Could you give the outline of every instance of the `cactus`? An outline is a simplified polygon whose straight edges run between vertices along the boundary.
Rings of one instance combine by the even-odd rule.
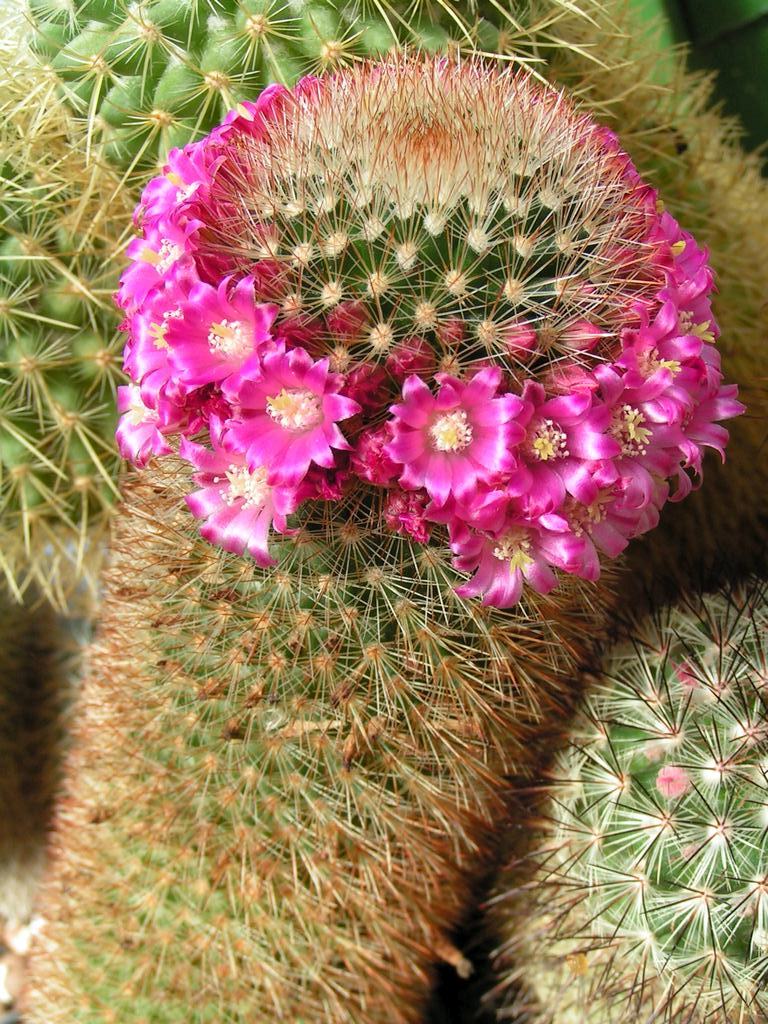
[[[444,957],[465,973],[470,967],[450,942],[450,930],[468,906],[473,870],[488,857],[494,821],[502,813],[505,771],[525,771],[526,749],[536,718],[569,697],[560,676],[585,657],[602,624],[604,593],[582,585],[551,598],[526,598],[526,615],[489,609],[454,595],[455,572],[437,549],[416,556],[407,540],[352,522],[342,537],[331,525],[284,547],[274,573],[213,548],[191,533],[183,496],[189,482],[181,466],[167,463],[126,489],[127,504],[117,522],[100,633],[78,718],[68,797],[62,804],[55,871],[45,892],[46,941],[34,957],[24,1019],[33,1022],[183,1021],[416,1022],[422,1017],[435,962]]]
[[[9,158],[0,175],[0,378],[6,384],[2,412],[3,439],[0,457],[1,569],[18,595],[35,580],[62,606],[83,574],[94,586],[114,494],[118,461],[111,438],[114,387],[119,377],[109,261],[129,229],[128,207],[133,184],[174,145],[206,130],[240,97],[256,94],[269,79],[293,81],[301,72],[344,64],[402,41],[432,49],[473,40],[492,53],[496,37],[491,21],[502,21],[507,41],[517,41],[519,59],[536,61],[529,33],[544,47],[556,44],[558,22],[575,11],[573,4],[527,5],[512,18],[492,4],[475,13],[473,5],[417,4],[406,13],[390,3],[347,5],[341,13],[331,3],[264,0],[234,5],[216,0],[162,0],[138,6],[118,0],[32,0],[27,11],[33,54],[20,44],[19,9],[3,12],[3,94],[0,104],[3,149]],[[100,213],[80,200],[99,192]],[[109,163],[121,167],[122,177],[110,175]]]
[[[570,704],[569,672],[585,659],[602,624],[604,597],[571,577],[597,574],[595,545],[613,548],[652,520],[607,494],[596,510],[566,505],[576,527],[565,541],[565,518],[527,504],[529,492],[560,492],[557,463],[599,450],[607,488],[609,461],[645,456],[651,429],[622,406],[616,419],[595,387],[568,390],[602,362],[609,390],[621,327],[634,303],[655,311],[655,290],[684,270],[677,257],[697,258],[694,243],[658,210],[611,136],[530,79],[481,65],[397,58],[266,94],[181,155],[147,187],[120,294],[130,320],[127,362],[136,376],[120,437],[140,464],[182,435],[179,453],[138,483],[119,522],[101,637],[62,820],[58,871],[48,892],[50,959],[39,957],[26,1009],[29,1020],[159,1019],[244,1020],[413,1021],[421,1016],[434,962],[441,954],[467,967],[448,941],[469,897],[473,871],[488,855],[510,772],[525,773],[534,725]],[[486,403],[449,410],[430,427],[434,450],[459,458],[487,434],[505,443],[477,450],[474,487],[443,501],[428,470],[422,485],[396,466],[404,450],[379,436],[405,377],[402,422],[421,425],[407,403],[440,366],[452,400],[475,387]],[[676,362],[658,338],[656,387],[698,378],[699,362]],[[285,374],[249,444],[237,441],[269,373]],[[484,481],[496,505],[453,527],[453,565],[444,521],[469,515]],[[522,496],[491,491],[519,468],[537,479]],[[267,435],[277,440],[273,462],[253,465],[245,449]],[[594,285],[566,299],[561,259],[576,282],[591,267]],[[480,568],[461,547],[479,542],[489,551]],[[191,511],[206,521],[201,532],[227,554],[199,540]],[[545,387],[566,393],[542,412]],[[340,421],[354,445],[324,423],[324,416]],[[667,491],[659,479],[645,506]],[[647,327],[639,314],[632,338]]]
[[[384,53],[399,41],[433,49],[446,48],[452,29],[469,31],[458,5],[438,4],[407,18],[396,8],[337,4],[329,0],[173,0],[155,0],[133,5],[121,0],[75,0],[69,3],[30,0],[34,47],[41,60],[48,62],[69,105],[84,119],[106,158],[129,171],[153,165],[170,149],[212,129],[237,102],[255,98],[270,81],[291,84],[304,73],[347,65],[360,57]]]
[[[640,169],[655,176],[674,211],[683,215],[712,248],[719,287],[714,309],[726,329],[722,349],[733,376],[748,388],[748,405],[759,411],[765,404],[757,369],[765,272],[761,256],[767,204],[758,198],[765,189],[756,158],[745,159],[731,125],[706,109],[710,90],[701,76],[683,74],[679,58],[662,58],[672,87],[667,92],[657,84],[658,50],[652,40],[644,40],[627,14],[625,0],[576,4],[541,0],[508,13],[498,5],[421,7],[420,25],[443,19],[435,38],[474,39],[486,53],[499,49],[554,80],[566,82],[619,128]],[[180,55],[183,68],[198,74],[203,36],[221,30],[235,38],[245,8],[235,14],[224,4],[155,4],[157,19],[171,26],[168,40],[138,39],[148,18],[145,7],[123,7],[115,1],[94,4],[41,1],[30,5],[40,59],[27,95],[60,93],[86,124],[86,147],[91,157],[105,152],[101,140],[115,131],[97,112],[108,89],[126,84],[126,71],[84,71],[77,62],[61,75],[40,65],[60,53],[60,40],[80,38],[90,24],[103,47],[111,33],[120,44],[108,52],[120,68],[139,55],[140,95],[152,95],[155,48],[173,64],[184,45],[172,13],[184,12],[195,45]],[[759,503],[754,500],[763,434],[760,417],[754,415],[736,424],[737,445],[745,456],[724,470],[713,467],[718,491],[738,498],[713,502],[714,509],[735,508],[741,519],[741,530],[724,529],[699,496],[669,512],[664,528],[638,553],[637,576],[658,577],[655,566],[685,563],[683,576],[706,564],[710,572],[726,537],[741,534],[748,539],[727,555],[747,568],[762,556],[765,526]],[[27,531],[38,526],[42,539],[36,550],[55,545],[59,561],[66,561],[59,537],[63,531],[77,539],[78,560],[82,561],[82,521],[102,519],[110,484],[91,486],[87,503],[79,493],[71,497],[71,471],[60,474],[59,455],[48,453],[56,469],[34,457],[33,486],[25,486],[25,500],[36,504],[34,513],[11,516]],[[144,159],[135,153],[152,135],[144,154],[158,160],[171,135],[156,124],[148,130],[131,104],[125,106],[126,122],[117,130],[132,137],[131,181],[139,179]],[[249,88],[257,91],[263,81],[263,51],[282,52],[278,42],[301,53],[301,10],[286,1],[279,9],[280,38],[261,50],[248,50],[254,62]],[[391,36],[413,41],[419,31],[396,6],[381,2],[372,6]],[[198,103],[188,130],[204,131],[225,106],[226,91],[214,102]],[[114,475],[114,454],[97,446],[98,466],[88,452],[80,479]],[[29,533],[9,547],[20,555],[6,571],[13,580],[24,574],[30,548]],[[33,345],[63,353],[59,333],[46,326]],[[371,35],[347,34],[344,60],[367,52],[363,41]],[[322,66],[317,49],[295,64],[296,73]],[[27,470],[18,441],[10,441],[15,472]],[[371,22],[371,8],[364,6],[358,25]],[[24,427],[22,436],[35,447],[38,439]],[[311,36],[325,21],[313,14]],[[30,296],[23,313],[34,313],[36,300]],[[57,434],[48,430],[45,437],[61,448]],[[250,64],[243,59],[242,75],[251,76]],[[84,410],[88,418],[99,384]],[[22,407],[27,420],[34,415],[26,404]],[[116,351],[109,331],[107,351]],[[173,142],[187,138],[174,129]],[[94,362],[86,358],[84,371],[92,370]],[[342,17],[354,20],[349,5]],[[48,499],[52,488],[56,493],[55,505]],[[80,93],[90,94],[85,108]],[[20,537],[14,526],[7,536]],[[35,555],[33,565],[45,564]]]
[[[40,84],[34,66],[20,61],[4,83],[4,120],[0,135],[5,160],[0,177],[0,375],[3,385],[0,401],[0,570],[18,595],[35,582],[62,606],[84,573],[92,582],[98,560],[99,541],[116,491],[114,481],[119,461],[114,444],[114,394],[120,374],[118,320],[111,297],[115,279],[115,252],[129,215],[115,176],[89,168],[78,134],[62,104]]]
[[[766,678],[768,595],[765,583],[752,583],[739,592],[720,593],[681,607],[668,607],[638,626],[608,654],[602,674],[578,714],[564,750],[557,756],[533,850],[508,869],[509,891],[496,908],[506,942],[501,955],[503,976],[522,983],[525,995],[509,999],[526,1020],[539,1022],[583,1020],[600,1024],[639,1019],[697,1022],[766,1021],[768,958],[768,853],[764,842],[768,818],[768,740]]]

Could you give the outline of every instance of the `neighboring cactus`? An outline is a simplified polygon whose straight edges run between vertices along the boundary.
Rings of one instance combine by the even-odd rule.
[[[35,905],[35,894],[44,868],[49,834],[61,777],[66,708],[71,699],[76,646],[54,609],[37,594],[29,593],[25,604],[20,604],[4,587],[0,592],[0,786],[0,932],[5,924],[16,927],[28,921]]]
[[[155,165],[168,149],[209,131],[237,102],[255,98],[269,82],[294,83],[301,75],[346,65],[362,57],[383,54],[399,42],[434,51],[445,49],[454,34],[466,43],[473,22],[469,4],[420,2],[402,11],[385,3],[336,3],[332,0],[153,0],[138,4],[120,0],[73,0],[69,3],[29,0],[35,52],[49,64],[69,105],[83,118],[105,158],[128,170]]]
[[[20,61],[3,82],[4,119],[0,134],[5,162],[0,172],[0,436],[0,571],[19,595],[35,580],[61,605],[87,565],[96,566],[101,535],[116,491],[113,481],[119,461],[113,441],[115,389],[120,376],[118,317],[110,294],[115,282],[114,262],[129,213],[118,187],[119,179],[88,166],[83,143],[64,106],[39,81],[35,67]]]
[[[764,1022],[768,1017],[768,850],[765,839],[768,828],[768,597],[765,583],[755,583],[738,593],[723,593],[683,607],[666,609],[638,627],[607,656],[602,675],[577,716],[564,751],[557,756],[539,829],[538,845],[510,868],[506,883],[518,885],[498,901],[494,911],[505,940],[500,959],[506,983],[519,982],[524,993],[508,1000],[524,1020],[562,1024],[570,1020],[601,1024],[652,1019],[680,1022]]]

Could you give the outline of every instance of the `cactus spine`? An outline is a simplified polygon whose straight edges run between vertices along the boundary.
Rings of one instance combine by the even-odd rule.
[[[722,593],[680,608],[667,608],[635,631],[609,653],[602,675],[580,711],[563,752],[556,759],[538,846],[511,869],[507,881],[517,884],[495,910],[505,915],[502,969],[508,983],[519,981],[533,1005],[525,1019],[545,1022],[587,1019],[598,1024],[645,1018],[652,1011],[660,1020],[701,1022],[764,1021],[766,1017],[765,979],[768,968],[768,853],[765,842],[768,819],[768,705],[765,676],[768,605],[765,583],[753,583],[737,593]]]

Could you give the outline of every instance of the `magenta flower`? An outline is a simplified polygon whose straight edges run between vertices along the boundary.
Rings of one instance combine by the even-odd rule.
[[[272,338],[270,331],[277,313],[277,306],[255,302],[252,277],[245,277],[232,288],[230,279],[226,278],[215,288],[203,282],[193,285],[186,300],[180,304],[181,317],[169,321],[166,337],[169,361],[180,381],[189,387],[198,387],[222,381],[240,371],[245,375]]]
[[[403,387],[404,402],[393,406],[393,438],[386,451],[394,461],[403,464],[400,482],[404,489],[414,490],[423,487],[437,504],[444,504],[452,495],[460,499],[468,497],[478,484],[512,471],[517,464],[512,448],[524,437],[524,430],[513,420],[523,407],[521,399],[510,393],[495,398],[503,373],[496,367],[479,370],[467,384],[444,373],[436,377],[440,385],[437,395],[416,375],[409,376]]]
[[[158,411],[146,405],[142,399],[139,387],[134,384],[118,387],[117,398],[118,412],[122,414],[116,431],[117,444],[121,455],[140,467],[144,467],[153,455],[171,454],[172,449],[163,435],[163,429],[169,432],[178,428],[178,421],[169,420],[163,421]]]
[[[583,569],[585,548],[584,539],[573,536],[566,521],[552,516],[551,528],[547,529],[539,523],[508,517],[494,533],[468,531],[451,545],[454,555],[454,566],[461,571],[474,574],[469,581],[456,588],[457,595],[464,597],[483,596],[483,603],[497,607],[510,607],[519,601],[525,583],[541,594],[549,593],[558,583],[552,567],[556,566],[571,574]]]
[[[592,463],[619,455],[621,449],[617,441],[607,433],[611,423],[611,409],[597,401],[589,390],[547,399],[544,388],[536,382],[527,381],[523,389],[523,408],[518,421],[527,431],[519,450],[520,464],[508,484],[508,492],[519,497],[521,508],[525,514],[534,518],[559,508],[568,495],[587,506],[597,498],[598,488],[592,477]]]
[[[211,426],[212,451],[183,437],[179,453],[198,470],[194,478],[200,489],[187,496],[186,501],[193,514],[204,521],[199,532],[206,540],[236,554],[249,553],[260,566],[267,567],[276,563],[269,553],[268,542],[271,527],[281,533],[288,533],[287,516],[295,510],[298,503],[295,489],[269,485],[265,467],[248,468],[243,452],[231,444],[219,421],[213,420]]]
[[[132,261],[123,273],[116,299],[117,303],[129,313],[139,309],[154,289],[167,286],[171,282],[189,286],[199,280],[193,257],[194,249],[194,235],[201,225],[199,221],[189,219],[182,225],[171,219],[161,220],[147,229],[144,237],[134,238],[127,247],[126,254]]]
[[[221,160],[205,141],[201,140],[187,145],[183,149],[175,148],[171,149],[166,159],[162,174],[151,180],[145,188],[141,198],[140,210],[140,220],[145,226],[172,213],[178,215],[192,200],[206,197],[207,189],[216,166]]]
[[[236,406],[237,412],[231,423],[231,436],[245,452],[249,467],[267,467],[269,485],[297,486],[313,464],[331,469],[334,465],[333,449],[350,450],[350,445],[336,424],[360,412],[358,403],[339,393],[343,377],[329,372],[329,359],[314,362],[305,350],[296,348],[289,351],[274,349],[262,358],[258,378],[238,381],[236,388],[224,383],[225,396]]]

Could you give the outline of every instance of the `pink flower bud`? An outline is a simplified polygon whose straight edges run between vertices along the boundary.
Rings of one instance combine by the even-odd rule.
[[[400,467],[385,453],[384,448],[391,440],[390,427],[386,424],[380,427],[366,430],[361,435],[350,460],[352,471],[367,481],[382,486],[389,484],[400,471]]]
[[[579,320],[562,330],[560,334],[560,341],[569,348],[576,351],[587,352],[595,349],[604,333],[598,326],[587,320]]]
[[[680,797],[689,789],[691,784],[687,772],[682,767],[671,765],[666,765],[659,772],[656,779],[656,784],[657,788],[662,795],[668,799],[674,799]]]
[[[371,362],[365,362],[357,366],[347,375],[344,393],[360,405],[365,415],[379,410],[390,403],[392,396],[389,378],[384,367]]]
[[[369,315],[364,303],[358,300],[341,303],[326,316],[328,331],[337,338],[344,341],[356,340],[360,338],[369,322]]]
[[[463,321],[459,318],[451,317],[440,322],[435,329],[435,333],[440,344],[446,347],[456,346],[462,342],[465,336],[465,326]]]
[[[415,336],[406,339],[391,352],[386,361],[386,368],[399,383],[403,382],[406,377],[412,374],[423,376],[431,374],[435,371],[435,359],[433,349],[423,337]]]
[[[504,340],[508,353],[514,358],[521,361],[527,361],[536,354],[538,346],[536,331],[526,322],[509,325],[504,331]]]
[[[394,531],[411,537],[419,543],[428,543],[430,535],[429,527],[426,522],[425,513],[429,498],[424,490],[408,492],[396,488],[388,495],[384,510],[384,518],[387,526]]]
[[[686,662],[682,662],[674,667],[674,673],[678,681],[684,686],[690,689],[694,689],[699,687],[699,681],[691,669],[690,665]]]

